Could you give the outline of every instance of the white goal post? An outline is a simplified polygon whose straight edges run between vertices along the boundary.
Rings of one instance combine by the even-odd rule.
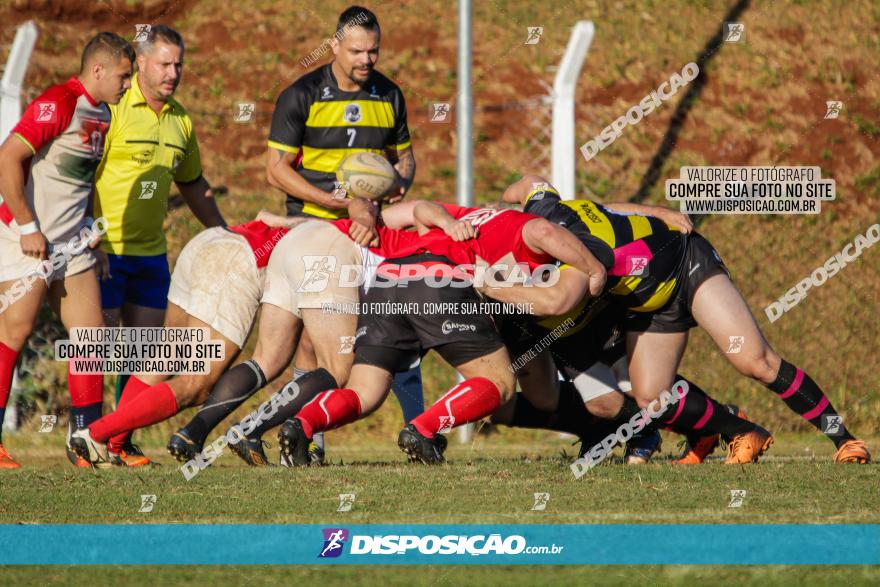
[[[575,145],[575,90],[582,66],[593,39],[595,28],[592,21],[578,21],[573,29],[566,50],[559,65],[553,87],[552,100],[552,136],[551,181],[564,199],[574,199],[576,190],[575,173],[577,149]]]
[[[18,28],[7,61],[0,86],[0,141],[4,140],[21,117],[21,102],[22,86],[29,62],[38,34],[37,28],[33,21],[27,21]]]

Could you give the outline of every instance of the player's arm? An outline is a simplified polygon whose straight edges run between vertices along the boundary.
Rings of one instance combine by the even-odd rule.
[[[378,206],[375,202],[362,198],[356,198],[351,200],[348,208],[349,216],[352,222],[348,233],[352,240],[358,244],[364,246],[378,246],[379,242],[379,235],[376,227],[378,214]]]
[[[574,268],[569,266],[558,271],[559,280],[552,285],[542,287],[533,283],[522,285],[505,284],[499,287],[487,284],[479,284],[474,287],[483,294],[497,301],[507,304],[521,304],[530,306],[532,314],[540,316],[557,316],[566,314],[574,308],[585,296],[589,288],[589,276]]]
[[[395,203],[400,201],[408,191],[413,183],[416,170],[416,164],[413,149],[411,145],[401,150],[389,149],[386,152],[388,158],[396,172],[396,185],[397,191],[392,195],[388,197],[389,203]]]
[[[636,204],[634,203],[613,203],[611,204],[603,204],[604,207],[612,211],[628,214],[635,214],[653,216],[684,233],[690,233],[693,229],[693,225],[690,219],[687,215],[673,209],[660,206]]]
[[[416,165],[412,144],[407,121],[407,110],[404,96],[400,90],[396,89],[393,102],[395,121],[393,132],[394,144],[388,146],[387,155],[397,174],[397,182],[396,191],[388,199],[389,203],[395,203],[401,200],[411,187],[415,177]]]
[[[433,228],[438,228],[442,230],[455,241],[459,242],[477,237],[477,229],[468,222],[457,219],[442,206],[434,202],[421,201],[414,207],[413,214],[416,228],[421,236]]]
[[[605,267],[587,248],[577,237],[568,230],[542,218],[537,218],[527,222],[522,231],[523,241],[533,251],[546,254],[558,260],[563,264],[572,266],[587,276],[589,281],[589,295],[598,296],[604,287],[607,277],[607,273]]]
[[[35,225],[36,218],[34,212],[29,208],[25,195],[25,178],[22,164],[34,154],[29,145],[17,135],[11,133],[0,147],[0,192],[7,207],[22,231],[20,241],[22,252],[26,255],[43,259],[47,258],[47,243],[44,236]]]
[[[401,230],[415,226],[414,209],[420,203],[419,199],[395,204],[382,209],[381,214],[382,220],[385,226],[392,229]]]
[[[227,224],[220,212],[210,186],[203,176],[199,175],[193,182],[175,182],[183,199],[196,217],[205,227],[225,227]]]
[[[502,200],[507,203],[525,205],[527,196],[539,186],[543,185],[547,188],[556,191],[546,179],[540,176],[532,174],[526,174],[519,180],[515,182],[506,188],[502,196]]]
[[[276,147],[268,148],[267,154],[266,173],[269,184],[301,200],[316,204],[328,209],[341,210],[348,208],[352,200],[347,198],[341,199],[334,198],[332,192],[326,192],[312,185],[300,174],[294,168],[298,150],[293,152]]]

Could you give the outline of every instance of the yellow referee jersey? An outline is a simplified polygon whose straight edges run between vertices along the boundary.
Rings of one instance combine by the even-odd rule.
[[[105,216],[110,227],[102,242],[102,248],[109,253],[139,256],[151,256],[166,252],[166,239],[162,228],[172,181],[183,183],[195,182],[202,174],[198,143],[191,119],[185,110],[172,96],[158,115],[148,106],[135,75],[132,80],[132,85],[117,105],[110,105],[111,123],[106,139],[103,158],[96,174],[95,217]]]

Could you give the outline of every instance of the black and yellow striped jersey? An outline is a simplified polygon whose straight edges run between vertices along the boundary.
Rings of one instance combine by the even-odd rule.
[[[364,151],[382,154],[389,149],[400,151],[411,145],[404,97],[398,86],[384,75],[374,71],[360,90],[353,92],[341,91],[331,69],[330,63],[302,76],[280,94],[274,110],[268,144],[272,148],[297,154],[296,169],[309,183],[327,192],[334,190],[335,172],[342,160],[351,153]],[[304,214],[328,218],[345,217],[345,211],[330,210],[287,194],[287,214]]]
[[[536,189],[528,195],[524,211],[545,218],[570,230],[606,268],[608,277],[604,292],[613,296],[613,301],[632,312],[653,312],[664,306],[676,291],[682,277],[687,249],[687,236],[653,216],[616,213],[597,203],[586,200],[563,200],[553,189]],[[586,300],[575,311],[580,315],[586,305]]]

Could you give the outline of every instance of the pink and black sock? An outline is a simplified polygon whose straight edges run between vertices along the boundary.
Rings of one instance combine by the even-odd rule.
[[[782,359],[776,380],[767,387],[774,392],[785,402],[788,407],[825,434],[839,448],[842,443],[855,439],[846,429],[841,418],[833,407],[828,398],[807,373]]]
[[[676,381],[684,380],[688,385],[688,390],[685,396],[676,403],[670,405],[667,409],[667,414],[659,419],[663,425],[676,432],[691,436],[700,436],[719,433],[725,438],[731,438],[735,436],[754,431],[757,427],[754,423],[740,418],[723,404],[713,399],[693,382],[677,374]]]

